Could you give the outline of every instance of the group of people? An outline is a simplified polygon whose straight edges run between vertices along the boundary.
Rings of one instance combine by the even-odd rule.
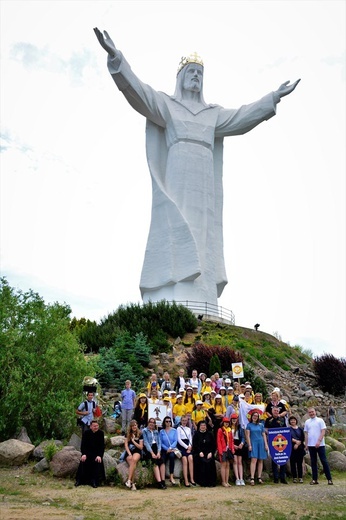
[[[326,455],[324,438],[326,429],[325,421],[317,417],[315,408],[308,408],[309,418],[302,429],[296,417],[290,413],[289,404],[281,398],[280,390],[275,388],[265,404],[261,393],[255,393],[250,382],[240,384],[215,374],[210,377],[193,370],[190,378],[185,378],[182,368],[173,383],[167,371],[161,379],[153,373],[144,391],[137,395],[131,388],[131,381],[126,381],[125,388],[121,393],[122,417],[122,428],[125,435],[125,450],[122,457],[130,468],[125,486],[136,491],[135,472],[139,460],[150,461],[153,467],[154,476],[159,489],[166,489],[166,464],[168,465],[170,485],[175,486],[174,470],[176,457],[181,459],[184,485],[188,487],[202,486],[211,487],[216,486],[216,459],[220,464],[221,482],[224,487],[230,487],[230,470],[232,466],[236,485],[245,486],[244,471],[249,460],[249,485],[262,484],[263,461],[269,456],[268,432],[273,429],[289,428],[291,441],[290,467],[293,483],[303,483],[303,460],[308,448],[312,470],[311,486],[318,484],[317,456],[320,459],[329,485],[333,483]],[[88,449],[93,433],[101,432],[92,420],[92,395],[87,394],[87,402],[81,403],[77,410],[85,420],[86,428],[83,435],[88,437],[82,443],[82,457],[76,485],[83,481],[83,470],[88,454],[83,452],[84,447]],[[273,482],[287,484],[286,473],[286,464],[279,465],[272,459]],[[99,460],[103,455],[93,450],[92,455],[96,477],[91,479],[93,485],[98,483],[100,476]],[[164,418],[160,418],[155,410],[164,409]],[[87,417],[91,419],[91,435],[88,431]]]

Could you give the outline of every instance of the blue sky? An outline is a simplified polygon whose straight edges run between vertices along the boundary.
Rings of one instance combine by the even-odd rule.
[[[174,93],[175,75],[181,56],[197,51],[205,63],[204,96],[207,102],[235,108],[258,99],[287,80],[303,79],[295,91],[278,105],[277,116],[246,135],[224,140],[224,222],[225,256],[228,281],[219,304],[235,312],[236,324],[251,328],[259,322],[263,331],[280,335],[283,340],[312,350],[317,355],[328,352],[345,357],[345,3],[341,1],[216,1],[212,2],[128,1],[1,1],[1,220],[0,224],[1,272],[14,287],[36,290],[48,301],[67,302],[76,316],[99,320],[121,304],[140,301],[139,280],[150,219],[151,189],[145,154],[145,120],[132,110],[114,85],[106,69],[106,57],[91,28],[107,29],[140,78],[158,90]]]

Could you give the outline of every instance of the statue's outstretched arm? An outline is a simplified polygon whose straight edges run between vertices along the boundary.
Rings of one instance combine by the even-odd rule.
[[[107,32],[107,31],[102,32],[97,28],[93,29],[100,44],[112,58],[117,56],[117,50],[114,43]]]
[[[278,90],[274,92],[280,99],[285,96],[291,93],[296,87],[301,80],[299,79],[290,85],[290,81],[287,81],[282,84],[278,89]]]

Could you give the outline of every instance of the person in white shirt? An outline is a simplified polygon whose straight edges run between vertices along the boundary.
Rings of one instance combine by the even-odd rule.
[[[329,485],[333,485],[332,477],[326,455],[325,448],[325,442],[324,438],[326,429],[326,425],[323,419],[317,417],[315,408],[311,407],[307,409],[310,418],[305,422],[304,430],[305,434],[305,445],[308,447],[311,460],[312,476],[312,480],[309,484],[314,485],[318,484],[318,474],[317,455],[319,456],[326,477]]]
[[[202,383],[200,379],[198,378],[198,374],[197,370],[192,370],[192,376],[189,380],[189,386],[193,387],[193,385],[197,385],[198,390],[198,394],[200,394],[201,393]]]

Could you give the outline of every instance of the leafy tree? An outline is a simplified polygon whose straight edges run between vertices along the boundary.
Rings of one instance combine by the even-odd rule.
[[[216,371],[220,373],[220,375],[231,371],[232,363],[244,361],[241,353],[234,351],[231,347],[217,345],[213,346],[207,345],[201,342],[196,342],[187,354],[186,365],[188,372],[195,369],[199,372],[203,372],[211,376]],[[215,354],[218,358],[221,366],[221,369],[210,371],[210,361]]]
[[[346,388],[346,358],[339,359],[330,354],[325,354],[315,358],[313,362],[313,367],[317,380],[318,384],[324,392],[330,393],[336,396],[345,394]]]
[[[213,355],[210,360],[209,367],[209,375],[212,375],[216,373],[216,372],[220,374],[221,374],[221,365],[220,360],[217,354],[213,354]]]
[[[84,317],[78,320],[74,317],[70,324],[70,330],[74,332],[77,336],[79,338],[79,342],[84,346],[86,352],[91,352],[98,353],[100,346],[102,346],[103,340],[100,328],[95,321],[87,320]]]
[[[130,379],[134,387],[138,389],[142,386],[145,375],[144,368],[148,366],[150,359],[151,351],[150,346],[142,333],[136,334],[133,338],[127,331],[117,335],[114,345],[110,348],[102,347],[99,352],[99,358],[98,363],[100,370],[98,378],[101,385],[109,387],[115,386],[118,390],[122,388],[126,379]]]
[[[119,360],[116,356],[116,347],[108,348],[102,347],[99,352],[98,366],[99,366],[98,380],[102,387],[110,388],[111,387],[115,387],[119,392],[124,386],[125,380],[130,379],[136,389],[137,384],[137,378],[130,363]]]
[[[75,424],[74,409],[81,395],[82,382],[85,375],[94,375],[94,369],[85,359],[81,348],[75,336],[70,330],[70,306],[55,303],[48,306],[39,295],[31,290],[24,292],[10,287],[6,279],[2,277],[0,285],[0,412],[2,419],[0,423],[0,439],[4,440],[16,434],[20,428],[25,426],[33,442],[46,438],[64,438],[72,432]]]

